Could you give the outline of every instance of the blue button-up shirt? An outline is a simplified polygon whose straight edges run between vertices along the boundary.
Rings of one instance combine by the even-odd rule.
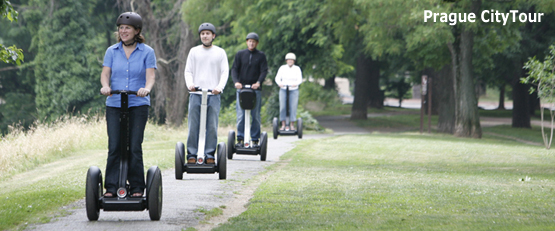
[[[110,84],[112,90],[120,90],[137,91],[141,88],[145,87],[146,81],[146,69],[151,68],[157,69],[155,53],[151,47],[142,43],[138,43],[128,60],[126,56],[121,42],[120,42],[109,47],[106,51],[104,58],[103,66],[111,68],[111,73]],[[138,97],[135,95],[129,95],[129,107],[133,107],[146,105],[150,106],[150,96],[142,97]],[[110,107],[121,107],[121,97],[119,94],[115,94],[106,98],[106,105]]]

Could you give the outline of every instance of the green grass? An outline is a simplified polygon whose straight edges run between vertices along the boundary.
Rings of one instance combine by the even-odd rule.
[[[555,156],[553,152],[537,146],[526,145],[508,140],[482,139],[458,139],[450,136],[436,135],[397,134],[331,137],[317,142],[304,140],[292,151],[281,157],[289,164],[273,174],[260,186],[251,200],[247,211],[215,230],[330,230],[487,230],[551,230],[555,228],[555,199],[553,195],[555,187]]]
[[[54,217],[64,212],[61,207],[84,198],[86,173],[90,166],[98,166],[104,173],[107,151],[102,146],[99,150],[96,145],[90,145],[85,141],[77,141],[82,137],[76,136],[74,141],[65,141],[71,143],[80,143],[83,149],[75,148],[64,151],[62,155],[45,158],[30,169],[24,172],[6,177],[0,182],[0,230],[17,229],[24,229],[27,223],[39,223],[48,222]],[[174,149],[176,140],[186,141],[186,128],[175,129],[147,124],[143,146],[145,172],[151,166],[156,165],[162,169],[174,168]],[[98,133],[98,126],[95,122],[91,124],[84,124],[80,126],[80,132],[88,134]],[[36,132],[27,134],[20,134],[24,139],[32,140],[36,139]],[[107,140],[105,129],[100,136]],[[35,147],[39,149],[32,152],[40,152],[40,147]],[[14,166],[22,165],[16,162]],[[105,140],[100,144],[106,144]],[[13,137],[17,140],[22,138]]]
[[[464,222],[484,225],[468,226],[468,230],[475,229],[525,229],[527,224],[533,230],[553,228],[553,200],[545,195],[553,194],[553,153],[542,146],[523,144],[522,141],[542,143],[539,126],[532,129],[514,129],[509,126],[483,127],[484,135],[481,140],[455,138],[443,134],[422,135],[399,133],[380,135],[335,137],[324,140],[304,140],[291,152],[284,156],[284,163],[290,163],[284,168],[268,168],[277,171],[260,187],[246,212],[222,227],[222,229],[250,230],[255,229],[387,229],[466,229]],[[0,230],[24,229],[27,223],[47,222],[54,217],[65,214],[61,207],[84,198],[86,170],[94,164],[104,171],[106,156],[106,140],[105,125],[102,120],[84,121],[67,120],[65,125],[39,126],[34,132],[13,134],[0,142],[1,175],[0,186]],[[148,124],[143,145],[145,170],[156,164],[162,169],[174,168],[173,154],[176,140],[186,141],[186,128],[175,129]],[[410,109],[386,108],[381,110],[369,110],[378,113],[400,113],[401,115],[372,117],[366,122],[359,122],[359,126],[395,128],[408,128],[403,131],[418,131],[420,115]],[[227,142],[227,131],[235,128],[227,127],[219,130],[220,141]],[[432,117],[432,125],[437,124],[437,117]],[[529,176],[531,181],[518,181]],[[218,212],[216,208],[206,213]]]

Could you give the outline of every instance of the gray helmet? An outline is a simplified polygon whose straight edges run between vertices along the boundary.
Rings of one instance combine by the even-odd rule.
[[[205,30],[209,30],[214,34],[216,34],[216,29],[214,25],[210,23],[202,23],[199,27],[198,31],[199,35],[201,31]]]
[[[259,41],[259,37],[257,33],[252,32],[250,33],[246,36],[246,40],[251,39],[255,39],[253,40]]]
[[[124,12],[126,13],[122,13],[118,18],[116,22],[116,24],[118,27],[122,24],[130,25],[136,28],[137,29],[141,29],[142,27],[142,18],[139,14],[132,12]]]

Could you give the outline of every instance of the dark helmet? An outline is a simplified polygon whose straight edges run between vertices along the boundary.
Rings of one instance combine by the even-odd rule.
[[[252,32],[250,33],[246,36],[246,40],[251,39],[255,39],[253,40],[259,41],[259,37],[257,33]]]
[[[210,23],[202,23],[199,27],[198,31],[199,35],[201,31],[205,30],[209,30],[214,34],[216,34],[216,29],[214,25]]]
[[[122,24],[130,25],[136,28],[137,29],[141,29],[142,27],[142,19],[140,15],[136,13],[132,12],[124,12],[126,13],[122,13],[118,18],[116,22],[116,24],[118,27]]]

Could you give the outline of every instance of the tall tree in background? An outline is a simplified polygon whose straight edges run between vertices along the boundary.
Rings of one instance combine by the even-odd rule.
[[[95,38],[94,31],[89,21],[93,7],[92,2],[75,0],[59,0],[47,1],[33,0],[32,2],[41,9],[46,9],[44,19],[40,24],[37,32],[34,36],[34,43],[37,55],[34,61],[36,83],[35,87],[36,97],[35,101],[38,110],[39,120],[53,120],[66,113],[70,113],[74,111],[85,111],[91,108],[99,108],[101,104],[97,99],[101,98],[98,93],[100,86],[99,80],[100,70],[97,58],[94,54],[98,52],[97,49],[105,50],[105,47],[94,44],[95,40],[86,38]]]

